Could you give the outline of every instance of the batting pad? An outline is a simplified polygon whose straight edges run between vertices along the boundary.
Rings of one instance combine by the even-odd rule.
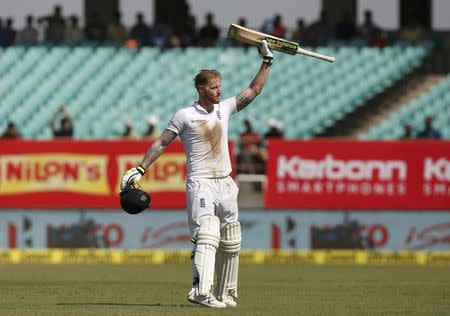
[[[199,275],[199,295],[205,295],[209,294],[213,283],[216,251],[219,245],[220,239],[220,221],[218,217],[214,216],[211,216],[205,219],[201,225],[197,235],[194,262],[195,267]]]
[[[224,296],[229,294],[237,298],[238,269],[239,267],[239,255],[241,247],[241,227],[239,222],[228,224],[221,229],[221,238],[216,260],[216,267],[217,283],[216,294],[219,299],[222,300]]]

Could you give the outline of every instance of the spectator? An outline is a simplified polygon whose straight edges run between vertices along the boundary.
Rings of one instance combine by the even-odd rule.
[[[351,15],[349,11],[346,11],[336,25],[336,38],[340,40],[348,41],[352,39],[356,36],[356,28],[354,23],[352,20]]]
[[[68,27],[66,28],[65,33],[65,41],[69,42],[70,43],[79,43],[84,40],[84,36],[83,32],[79,26],[79,19],[76,15],[72,15],[70,18],[70,23]]]
[[[231,41],[231,45],[235,47],[243,47],[246,49],[247,49],[251,46],[250,45],[241,41],[237,41],[236,39],[232,38]],[[247,27],[247,22],[245,18],[241,17],[237,22],[238,25],[245,27]]]
[[[403,125],[404,131],[404,133],[401,139],[412,139],[413,137],[413,129],[411,124],[407,123]]]
[[[178,48],[183,46],[182,37],[181,39],[182,34],[177,34],[171,31],[171,36],[170,34],[168,46],[171,48]]]
[[[22,136],[18,130],[14,122],[9,122],[5,131],[1,134],[0,139],[4,140],[7,139],[18,139],[22,138]]]
[[[125,42],[127,38],[127,32],[126,28],[122,22],[121,16],[121,12],[116,12],[115,17],[113,23],[109,24],[107,30],[107,38],[108,40],[116,42],[121,43]]]
[[[10,46],[14,44],[16,39],[16,33],[17,33],[13,26],[14,22],[15,21],[11,18],[8,18],[6,21],[6,27],[4,28],[5,36],[5,47]]]
[[[281,15],[277,14],[278,15],[275,15],[273,22],[273,30],[272,35],[273,35],[280,38],[285,38],[286,36],[287,29],[286,28],[283,24]]]
[[[5,30],[3,25],[3,21],[0,17],[0,47],[4,47],[6,44],[6,30]]]
[[[240,17],[238,20],[237,24],[244,27],[247,27],[247,21],[244,17]]]
[[[19,33],[17,37],[17,42],[21,44],[36,44],[38,40],[38,31],[34,26],[34,18],[31,14],[26,17],[26,25]]]
[[[136,24],[131,28],[130,32],[129,37],[138,41],[141,46],[146,44],[147,46],[150,33],[150,27],[146,24],[144,20],[144,16],[142,12],[138,12],[136,15]]]
[[[246,118],[244,121],[244,132],[240,134],[239,139],[240,137],[240,142],[241,148],[244,148],[251,145],[255,145],[259,144],[261,140],[261,136],[255,131],[254,132],[253,126],[250,119]]]
[[[425,119],[425,129],[418,134],[418,138],[427,139],[441,139],[441,134],[438,130],[433,127],[433,117],[429,116],[428,115]]]
[[[426,32],[423,26],[417,21],[413,20],[410,24],[406,25],[400,32],[400,37],[404,40],[412,42],[416,42],[421,40],[425,38]]]
[[[187,16],[185,32],[182,35],[183,46],[188,46],[197,45],[198,41],[197,21],[196,20],[195,16],[194,16],[190,14]]]
[[[370,10],[365,10],[364,15],[364,20],[362,25],[361,26],[359,31],[363,39],[367,41],[368,42],[373,34],[375,33],[373,32],[379,29],[379,27],[374,23],[373,18],[372,11]]]
[[[283,124],[277,120],[272,118],[268,120],[269,129],[265,135],[264,136],[265,139],[272,138],[280,138],[280,139],[284,137],[283,128]]]
[[[265,169],[265,165],[267,154],[267,141],[271,139],[282,139],[284,138],[283,125],[281,122],[273,118],[269,118],[268,123],[269,128],[268,130],[264,136],[265,144],[264,149],[261,149],[261,154],[262,162],[264,166],[264,171]]]
[[[104,41],[106,37],[106,33],[105,26],[100,20],[97,12],[93,12],[89,17],[87,23],[85,27],[85,38],[89,41],[98,42],[102,42]]]
[[[205,15],[206,20],[206,24],[200,29],[199,36],[199,44],[204,47],[213,46],[215,43],[219,38],[219,29],[215,24],[214,19],[214,15],[210,12]]]
[[[385,36],[383,36],[382,31],[379,29],[374,29],[370,37],[369,42],[368,41],[369,46],[374,47],[383,48],[387,46],[388,44],[388,42]]]
[[[65,30],[66,25],[65,20],[62,14],[62,10],[60,5],[54,6],[54,11],[52,15],[45,16],[38,18],[38,23],[46,23],[44,39],[52,43],[56,43],[60,42],[64,40]]]
[[[307,30],[305,26],[304,21],[303,19],[298,19],[297,21],[296,28],[293,32],[292,35],[291,40],[297,43],[303,44],[304,45],[306,41],[306,32]]]
[[[274,30],[274,24],[273,17],[269,17],[271,18],[266,18],[263,22],[261,27],[261,31],[264,33],[268,34],[272,34]]]
[[[157,126],[157,125],[159,121],[157,117],[153,115],[151,116],[149,116],[147,120],[148,126],[147,131],[144,133],[143,138],[149,139],[152,140],[157,138],[160,136],[160,132]]]
[[[329,40],[332,36],[332,29],[328,22],[328,16],[326,11],[322,10],[320,16],[319,20],[316,21],[311,24],[308,29],[309,41],[311,45],[315,46],[326,45]]]
[[[193,45],[196,37],[196,26],[195,17],[194,19],[190,12],[190,7],[188,3],[184,3],[177,7],[177,18],[175,19],[170,18],[166,19],[166,23],[170,25],[170,28],[172,33],[171,37],[169,41],[171,47],[184,47]],[[160,18],[155,20],[162,19]]]
[[[244,122],[245,128],[244,132],[240,134],[239,138],[240,142],[240,151],[238,155],[238,173],[253,174],[259,174],[264,173],[264,160],[263,155],[261,149],[261,137],[258,133],[254,131],[250,120],[246,119]]]
[[[138,139],[139,137],[138,133],[135,130],[133,124],[131,120],[127,120],[126,124],[125,125],[125,130],[121,136],[122,138],[127,139]]]
[[[73,136],[73,119],[69,114],[65,105],[62,105],[53,118],[52,122],[51,123],[51,127],[53,135],[56,138],[72,138]],[[59,120],[59,127],[58,129],[57,125]]]
[[[150,45],[155,46],[161,49],[165,49],[169,47],[175,46],[181,46],[181,42],[180,42],[179,38],[174,38],[174,36],[170,25],[159,20],[155,25],[149,37]]]
[[[123,46],[131,50],[135,50],[139,49],[139,42],[137,40],[133,39],[128,39],[124,42]]]

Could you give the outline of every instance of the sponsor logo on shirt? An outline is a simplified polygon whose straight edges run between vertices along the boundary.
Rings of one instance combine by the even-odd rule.
[[[192,123],[196,123],[201,124],[199,123],[203,124],[207,122],[206,120],[193,120],[189,121]]]

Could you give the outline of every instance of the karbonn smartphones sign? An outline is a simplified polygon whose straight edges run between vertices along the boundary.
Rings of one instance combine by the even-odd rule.
[[[0,141],[0,208],[120,208],[118,195],[120,178],[126,170],[137,165],[142,158],[150,144],[148,141],[57,141]],[[140,184],[145,190],[149,191],[153,198],[152,207],[165,208],[185,208],[185,157],[182,145],[178,142],[174,142],[169,146],[164,154],[147,171]]]
[[[271,141],[269,147],[267,172],[268,182],[265,203],[266,207],[287,208],[368,209],[448,209],[450,205],[450,142],[440,141],[346,141],[319,140],[315,141]]]

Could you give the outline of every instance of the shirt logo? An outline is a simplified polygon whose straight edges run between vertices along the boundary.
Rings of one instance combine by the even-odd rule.
[[[200,198],[200,207],[205,207],[206,206],[205,203],[205,199],[204,198]]]
[[[220,111],[216,111],[217,116],[220,121],[221,119],[221,115]]]

